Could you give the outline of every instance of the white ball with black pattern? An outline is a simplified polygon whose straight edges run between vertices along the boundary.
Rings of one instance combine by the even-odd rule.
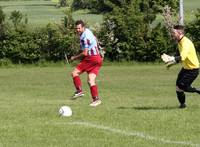
[[[59,110],[59,115],[61,116],[68,117],[72,116],[72,109],[68,106],[62,106]]]

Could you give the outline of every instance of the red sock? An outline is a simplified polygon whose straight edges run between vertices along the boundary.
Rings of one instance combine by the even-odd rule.
[[[79,76],[75,76],[74,78],[73,76],[73,80],[76,90],[78,91],[82,91],[82,89],[81,80]]]
[[[90,87],[91,94],[93,99],[99,98],[98,97],[98,90],[97,85],[94,85]]]

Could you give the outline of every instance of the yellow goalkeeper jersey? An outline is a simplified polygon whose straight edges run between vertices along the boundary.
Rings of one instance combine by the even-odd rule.
[[[184,36],[178,43],[178,46],[181,58],[183,68],[186,69],[195,69],[199,68],[199,61],[197,57],[196,51],[194,45],[191,40]]]

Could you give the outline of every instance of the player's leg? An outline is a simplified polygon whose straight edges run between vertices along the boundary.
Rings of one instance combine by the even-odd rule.
[[[188,75],[188,79],[189,87],[188,85],[185,89],[186,92],[195,92],[199,94],[200,94],[200,89],[198,88],[192,87],[191,85],[196,78],[198,77],[199,73],[199,69],[194,69],[190,71],[189,71]]]
[[[176,92],[178,100],[180,104],[179,108],[185,108],[186,107],[185,100],[185,95],[184,91],[178,88],[178,85],[176,88]]]
[[[185,108],[186,107],[185,100],[185,95],[184,90],[183,90],[180,88],[179,87],[182,80],[183,79],[184,71],[182,68],[178,75],[176,82],[176,92],[177,98],[180,104],[179,108]]]
[[[90,106],[97,106],[102,103],[101,102],[101,101],[99,97],[97,84],[96,83],[96,79],[97,75],[94,73],[89,73],[88,76],[88,85],[89,83],[92,99],[92,104],[91,102]]]
[[[190,92],[192,93],[196,92],[196,93],[200,94],[200,89],[198,89],[194,87],[191,86],[191,85],[193,82],[197,77],[199,73],[199,70],[197,69],[193,69],[195,70],[183,70],[182,77],[177,83],[178,87],[186,92]]]
[[[81,72],[78,68],[75,68],[72,72],[71,74],[75,88],[76,88],[76,91],[72,97],[73,98],[81,97],[85,95],[84,94],[82,90],[82,85],[81,80],[79,74],[80,76]]]
[[[180,105],[180,108],[184,108],[186,107],[185,102],[185,96],[184,92],[190,92],[194,93],[195,92],[200,94],[200,90],[196,88],[191,86],[192,82],[196,79],[199,73],[199,71],[197,70],[189,70],[181,69],[181,71],[179,73],[176,83],[176,89],[177,97],[179,101]]]

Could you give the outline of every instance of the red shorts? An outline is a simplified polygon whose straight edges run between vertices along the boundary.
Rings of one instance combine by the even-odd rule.
[[[93,74],[98,75],[100,69],[102,65],[103,60],[102,59],[100,55],[97,55],[93,56],[88,56],[83,59],[76,67],[81,73],[86,72],[89,74],[90,73],[95,73]]]

